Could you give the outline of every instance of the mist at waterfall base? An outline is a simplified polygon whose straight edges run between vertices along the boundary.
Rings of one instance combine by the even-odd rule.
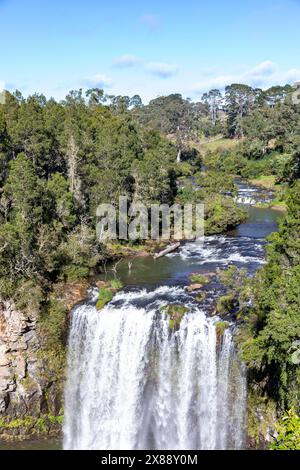
[[[148,292],[144,289],[118,293],[112,303],[99,312],[92,301],[76,308],[73,313],[69,349],[69,370],[65,404],[64,449],[135,449],[155,449],[159,450],[178,449],[240,449],[244,442],[246,383],[243,367],[238,361],[235,353],[230,329],[226,330],[222,340],[218,341],[214,321],[196,306],[192,297],[181,287],[164,286]],[[182,320],[178,331],[170,333],[168,318],[161,311],[161,307],[171,303],[182,303],[190,309]]]

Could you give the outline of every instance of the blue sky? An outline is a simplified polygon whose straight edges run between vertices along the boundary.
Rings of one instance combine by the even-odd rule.
[[[140,94],[145,101],[162,94],[177,92],[198,100],[203,92],[213,87],[220,87],[233,82],[241,82],[264,88],[272,84],[282,84],[300,79],[300,0],[145,0],[141,1],[125,0],[51,0],[0,0],[0,38],[1,42],[0,85],[12,90],[18,88],[26,95],[37,91],[61,100],[70,89],[99,86],[110,94]]]

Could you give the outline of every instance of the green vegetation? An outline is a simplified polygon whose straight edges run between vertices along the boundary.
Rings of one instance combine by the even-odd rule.
[[[0,295],[1,299],[12,299],[21,311],[29,309],[39,312],[39,333],[44,344],[43,353],[52,364],[63,366],[67,326],[67,310],[65,306],[63,293],[57,286],[82,280],[100,271],[105,263],[117,255],[96,238],[96,208],[101,202],[117,204],[119,195],[127,196],[132,201],[172,203],[176,192],[175,179],[176,149],[174,145],[152,130],[141,129],[133,120],[126,107],[127,100],[110,99],[110,105],[104,105],[102,90],[88,90],[86,96],[80,91],[73,91],[60,103],[36,94],[25,99],[18,91],[14,94],[6,92],[5,104],[0,105]],[[120,286],[116,283],[112,287],[117,290]],[[55,365],[55,375],[59,371]]]
[[[97,304],[96,305],[97,309],[99,310],[103,309],[106,304],[110,302],[113,298],[113,293],[111,289],[109,288],[101,288],[99,291]]]
[[[221,337],[223,336],[225,331],[229,328],[230,324],[228,322],[220,321],[216,323],[215,324],[215,325],[217,337]]]
[[[275,189],[276,191],[276,184],[275,186],[276,180],[276,179],[274,175],[264,176],[266,175],[261,175],[256,178],[249,181],[252,185],[253,184],[257,186],[260,186],[267,189]]]
[[[16,433],[20,436],[30,436],[49,435],[53,434],[56,435],[58,430],[61,428],[63,421],[63,414],[61,413],[57,416],[50,414],[43,414],[37,417],[30,416],[30,415],[23,418],[10,419],[6,417],[0,419],[0,435],[15,435]]]
[[[226,138],[220,137],[222,138],[213,139],[211,142],[210,140],[206,141],[202,141],[199,145],[199,150],[203,152],[204,154],[211,153],[221,153],[227,150],[233,149],[240,143],[237,141],[232,139]]]
[[[236,302],[235,295],[231,293],[226,294],[226,295],[219,297],[216,306],[216,313],[219,315],[225,315],[231,313],[233,309],[236,305]]]
[[[300,279],[300,246],[299,242],[300,224],[300,184],[298,180],[288,190],[287,204],[288,210],[286,215],[280,223],[279,231],[269,236],[269,244],[267,248],[267,264],[252,278],[247,278],[245,271],[233,267],[220,273],[220,279],[230,291],[224,296],[219,298],[216,309],[218,314],[230,313],[233,309],[238,310],[236,314],[241,323],[237,335],[237,342],[241,356],[248,368],[249,378],[249,388],[255,390],[257,399],[264,397],[277,406],[277,413],[281,414],[293,407],[299,413],[300,405],[300,380],[299,359],[300,349],[299,345],[300,329],[299,317],[300,301],[299,283]]]
[[[300,417],[296,413],[294,408],[293,408],[287,412],[276,426],[277,437],[271,445],[271,450],[300,450]]]
[[[86,93],[87,100],[80,90],[71,92],[63,102],[47,101],[43,95],[33,95],[25,100],[19,93],[11,94],[6,92],[6,103],[0,106],[0,134],[4,140],[1,144],[1,163],[0,182],[2,186],[0,212],[0,241],[1,245],[0,260],[0,293],[2,297],[15,297],[18,288],[29,280],[46,292],[57,281],[73,282],[95,273],[110,256],[105,246],[97,241],[95,232],[96,218],[96,208],[101,202],[116,204],[120,195],[126,196],[131,200],[147,202],[172,202],[175,194],[175,177],[176,147],[154,131],[141,130],[115,99],[110,107],[102,104],[100,90],[91,90]]]
[[[190,281],[193,283],[201,284],[204,285],[208,283],[209,282],[209,278],[207,276],[200,274],[194,273],[189,276]]]
[[[123,286],[122,282],[118,279],[113,279],[110,281],[110,285],[112,289],[114,289],[118,290],[123,288]]]
[[[274,398],[282,409],[288,409],[293,406],[299,408],[300,373],[298,364],[293,360],[296,345],[300,335],[299,311],[300,303],[299,283],[300,279],[300,249],[299,240],[300,218],[300,185],[298,181],[291,188],[287,202],[288,208],[287,214],[280,226],[279,231],[271,236],[268,251],[268,263],[245,288],[244,297],[248,296],[251,307],[243,306],[242,315],[245,321],[245,326],[241,333],[242,340],[241,345],[242,357],[256,376],[260,378],[264,391]]]
[[[97,310],[102,310],[105,306],[107,304],[113,299],[114,295],[118,290],[122,289],[123,286],[122,282],[118,279],[116,278],[109,281],[99,288],[98,299],[96,305]]]
[[[195,298],[197,301],[198,302],[202,302],[206,299],[207,295],[207,293],[206,292],[202,292],[198,294],[197,295]]]
[[[183,317],[188,311],[189,310],[187,307],[180,305],[169,305],[161,308],[161,312],[165,314],[169,317],[169,328],[171,332],[178,330],[180,326],[181,321]]]
[[[268,448],[270,440],[274,434],[276,423],[277,415],[276,402],[267,396],[263,396],[253,387],[248,389],[247,405],[247,432],[252,448],[264,449]],[[266,440],[269,441],[266,447]]]
[[[191,203],[203,203],[205,207],[204,218],[204,229],[206,235],[218,234],[224,232],[229,229],[234,227],[243,221],[247,216],[245,211],[236,204],[233,198],[236,195],[237,189],[234,183],[233,177],[219,171],[212,170],[208,171],[195,173],[196,189],[191,183],[186,185],[178,191],[176,198],[176,202],[180,204]]]

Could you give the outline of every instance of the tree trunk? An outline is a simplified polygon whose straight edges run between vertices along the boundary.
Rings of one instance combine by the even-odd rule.
[[[177,243],[170,246],[158,253],[153,256],[155,260],[166,255],[176,250],[180,247],[180,242],[177,242]]]
[[[178,150],[177,159],[177,163],[180,163],[181,161],[181,153],[182,153],[181,149]]]

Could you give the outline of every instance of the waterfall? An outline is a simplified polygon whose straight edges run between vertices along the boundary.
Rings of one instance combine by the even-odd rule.
[[[75,308],[72,314],[68,359],[68,376],[65,397],[64,449],[155,449],[159,450],[178,449],[242,449],[245,414],[246,387],[244,370],[236,357],[230,329],[226,330],[221,341],[216,336],[215,320],[207,317],[191,300],[182,288],[165,286],[152,291],[122,292],[116,295],[113,302],[98,312],[92,301]],[[184,303],[191,310],[183,317],[178,331],[170,333],[168,317],[160,311],[160,307],[174,301]]]

